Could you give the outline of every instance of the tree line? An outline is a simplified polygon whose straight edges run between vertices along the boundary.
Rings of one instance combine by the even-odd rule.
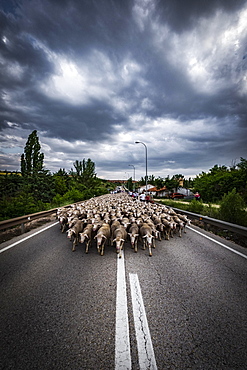
[[[191,178],[187,179],[181,174],[177,174],[171,177],[168,176],[165,178],[160,177],[156,178],[153,175],[148,177],[148,183],[153,185],[158,189],[165,187],[169,192],[176,191],[180,186],[181,181],[185,189],[190,189],[194,192],[199,192],[203,201],[212,203],[221,201],[224,195],[236,189],[236,191],[243,199],[246,205],[247,203],[247,160],[241,157],[239,163],[234,165],[229,168],[226,166],[220,166],[216,165],[207,172],[203,172],[192,179]],[[128,187],[132,190],[134,185],[131,177],[128,181]],[[139,185],[145,185],[146,181],[145,177],[140,179]]]
[[[76,160],[73,164],[74,168],[67,172],[61,168],[54,174],[44,168],[44,154],[40,152],[41,146],[35,129],[29,136],[24,149],[24,153],[21,156],[21,173],[16,172],[1,174],[0,179],[0,220],[12,218],[49,209],[79,201],[88,199],[95,196],[99,196],[107,193],[113,189],[113,185],[103,180],[97,178],[95,171],[95,163],[89,159],[80,161]]]
[[[44,155],[41,151],[39,140],[36,129],[29,136],[24,149],[24,153],[21,156],[21,173],[15,172],[8,173],[7,171],[0,175],[0,220],[7,219],[41,211],[71,203],[88,199],[95,196],[99,196],[108,193],[115,188],[116,184],[98,178],[95,172],[95,163],[89,158],[81,161],[77,160],[73,164],[74,167],[68,172],[61,168],[56,173],[52,173],[44,168]],[[241,158],[239,163],[230,168],[216,165],[207,173],[203,172],[194,179],[185,179],[182,174],[177,174],[171,177],[156,177],[152,175],[148,177],[148,183],[154,185],[158,189],[165,187],[169,191],[176,191],[182,181],[184,187],[193,191],[198,191],[201,195],[202,200],[206,202],[218,202],[222,200],[225,195],[234,191],[241,199],[242,204],[246,205],[247,201],[247,159]],[[131,177],[127,182],[127,188],[131,190],[146,183],[146,179],[142,177],[136,185],[133,182]]]

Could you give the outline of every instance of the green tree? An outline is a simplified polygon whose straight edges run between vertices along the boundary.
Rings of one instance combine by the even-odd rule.
[[[154,181],[154,185],[155,185],[157,189],[160,189],[164,187],[164,183],[165,183],[163,178],[159,177],[157,179],[156,177]]]
[[[247,202],[247,161],[241,157],[241,162],[236,166],[229,168],[225,166],[220,166],[216,165],[207,173],[203,172],[197,176],[194,180],[194,191],[198,191],[200,193],[203,200],[208,202],[212,202],[221,200],[224,195],[229,192],[236,188],[238,193],[240,193]]]
[[[37,131],[35,129],[29,136],[24,149],[24,153],[21,156],[21,170],[22,176],[33,176],[43,170],[43,168],[44,154],[40,152],[41,147],[39,143],[39,139],[37,135]]]
[[[129,191],[133,191],[133,184],[132,177],[130,177],[127,182],[126,186]]]
[[[50,203],[55,195],[55,190],[54,179],[50,172],[47,170],[43,170],[37,175],[29,180],[25,188],[27,192],[31,192],[36,202]]]
[[[190,189],[193,188],[194,180],[189,177],[189,179],[184,179],[184,186],[186,189]]]
[[[169,175],[165,178],[164,183],[164,184],[169,191],[173,191],[173,190],[178,188],[179,184],[179,182],[175,174],[175,176],[174,176],[170,179]]]
[[[83,159],[82,164],[82,181],[87,187],[91,185],[92,186],[94,185],[96,178],[95,168],[95,164],[89,157],[87,160]]]
[[[241,157],[240,159],[240,163],[237,164],[238,172],[239,176],[238,177],[239,182],[238,185],[238,191],[242,196],[245,201],[246,204],[247,202],[247,160]]]
[[[57,172],[53,174],[54,183],[55,191],[56,194],[63,195],[68,191],[69,185],[69,176],[65,170],[66,169],[61,169]]]
[[[83,162],[81,161],[76,160],[73,164],[76,170],[76,176],[80,177],[81,175],[82,177],[83,169]]]
[[[72,168],[70,172],[71,177],[69,189],[75,188],[81,192],[86,192],[85,198],[86,197],[90,198],[92,193],[94,192],[94,188],[99,184],[100,180],[96,177],[95,168],[95,164],[90,158],[88,159],[83,159],[83,161],[75,161],[73,164],[76,170],[75,172]]]
[[[9,197],[13,196],[19,191],[20,191],[23,185],[23,177],[19,175],[21,174],[15,173],[9,173],[6,171],[7,172],[3,175],[0,175],[0,198],[4,196],[5,195]]]

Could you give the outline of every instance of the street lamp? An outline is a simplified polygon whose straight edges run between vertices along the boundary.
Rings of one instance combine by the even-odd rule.
[[[135,193],[135,166],[134,165],[130,165],[129,163],[129,166],[133,167],[134,171],[134,184],[133,189]]]
[[[126,186],[127,190],[129,190],[127,186],[128,185],[129,173],[125,172],[126,176]]]
[[[147,179],[148,181],[147,172],[147,147],[145,143],[138,141],[134,142],[137,144],[139,143],[143,144],[145,148],[146,158],[146,194],[147,192]]]

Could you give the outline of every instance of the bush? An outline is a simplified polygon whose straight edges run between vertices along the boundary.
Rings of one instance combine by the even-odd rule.
[[[245,210],[245,203],[243,199],[240,194],[237,193],[235,187],[233,190],[224,195],[221,202],[220,203],[220,207],[219,214],[221,219],[227,222],[238,224],[244,226],[246,226],[247,222],[247,218]]]
[[[213,218],[219,218],[219,212],[218,208],[215,207],[210,204],[207,205],[209,206],[204,206],[203,213],[203,215]]]
[[[0,202],[0,219],[2,220],[12,218],[19,217],[23,215],[39,212],[41,210],[42,210],[41,204],[37,204],[34,199],[32,195],[24,193],[21,193],[16,196],[11,198],[5,197],[4,196]]]
[[[60,207],[64,202],[63,196],[59,194],[58,194],[52,199],[51,206],[54,207]]]
[[[203,212],[204,208],[204,206],[202,202],[195,199],[193,199],[190,203],[187,209],[188,209],[189,212],[200,214]]]
[[[83,201],[85,198],[86,200],[84,192],[82,192],[74,188],[73,188],[69,190],[62,196],[62,200],[66,202],[67,201],[69,201],[69,203],[77,202],[79,201]]]

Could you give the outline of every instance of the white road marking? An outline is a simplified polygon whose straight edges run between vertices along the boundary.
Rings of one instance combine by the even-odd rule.
[[[200,232],[189,226],[186,227],[193,231],[212,241],[231,251],[232,252],[237,254],[246,259],[247,259],[247,255],[244,254],[235,250],[220,242]]]
[[[55,223],[44,228],[24,238],[23,238],[16,242],[0,250],[0,254],[1,253],[13,247],[30,238],[52,227],[53,227],[53,226],[58,224],[58,222]]]
[[[129,329],[128,317],[127,304],[126,285],[125,272],[124,253],[122,250],[122,256],[120,259],[117,255],[117,282],[116,305],[116,325],[115,348],[115,369],[118,370],[122,369],[123,370],[131,369],[131,354],[130,350]]]
[[[157,368],[151,337],[146,316],[145,309],[142,297],[139,281],[137,274],[129,274],[132,302],[133,311],[137,344],[140,370],[145,370],[149,369],[156,370]]]

